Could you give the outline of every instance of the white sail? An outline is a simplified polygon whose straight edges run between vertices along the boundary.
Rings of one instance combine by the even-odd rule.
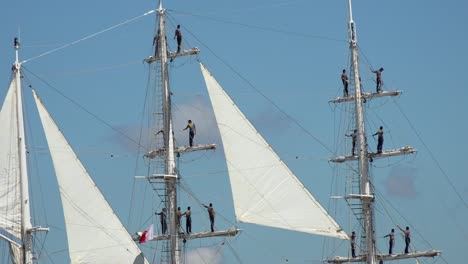
[[[18,124],[23,121],[18,119],[16,95],[20,85],[17,78],[13,78],[12,80],[0,113],[0,124],[2,132],[0,138],[0,235],[12,240],[21,240],[21,193],[20,170],[20,157],[18,139]]]
[[[109,205],[88,173],[43,105],[34,91],[34,96],[40,117],[43,125],[53,162],[59,186],[64,213],[68,240],[70,258],[72,264],[90,263],[111,264],[147,263],[141,252]]]
[[[284,163],[238,108],[203,64],[200,64],[220,132],[225,154],[233,196],[236,217],[239,221],[315,234],[326,236],[348,239],[348,237]]]
[[[23,254],[20,248],[16,245],[12,243],[10,243],[10,256],[13,264],[19,264],[21,263],[23,258]]]

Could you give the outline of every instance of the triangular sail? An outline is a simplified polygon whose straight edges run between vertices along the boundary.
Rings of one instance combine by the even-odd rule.
[[[0,112],[0,126],[2,131],[0,138],[0,235],[9,239],[16,239],[21,240],[21,198],[20,163],[20,153],[18,141],[19,133],[18,124],[23,121],[18,119],[18,109],[16,97],[20,85],[17,78],[13,78]]]
[[[49,147],[58,181],[64,213],[68,240],[70,258],[72,264],[85,263],[115,264],[119,263],[126,264],[147,263],[141,252],[109,205],[88,173],[43,105],[34,90],[34,95]]]
[[[23,254],[19,247],[12,243],[10,243],[10,256],[13,264],[19,264],[21,263],[23,258]]]
[[[202,63],[200,64],[214,111],[224,148],[233,196],[236,217],[239,221],[315,234],[326,236],[348,239],[348,237],[331,217],[314,198],[256,130]]]

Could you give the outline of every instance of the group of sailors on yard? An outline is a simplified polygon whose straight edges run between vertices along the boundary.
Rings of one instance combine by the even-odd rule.
[[[372,73],[375,73],[376,75],[376,93],[381,93],[382,91],[383,84],[382,77],[382,73],[384,70],[382,67],[377,70],[370,69]],[[349,95],[348,84],[349,86],[349,80],[347,76],[346,71],[344,68],[342,71],[341,78],[343,86],[343,93],[344,97],[348,97]]]
[[[409,253],[409,248],[411,240],[410,237],[410,231],[408,226],[404,229],[397,225],[398,228],[403,232],[405,239],[405,246],[404,253],[407,254]],[[384,236],[384,238],[388,237],[389,239],[389,249],[388,253],[389,255],[393,255],[393,250],[395,242],[395,229],[391,229],[390,233]],[[351,254],[352,258],[356,258],[357,257],[356,252],[356,235],[355,231],[352,231],[351,238]]]
[[[383,130],[383,126],[380,126],[377,132],[372,135],[373,136],[378,136],[377,143],[377,154],[381,154],[382,152],[383,145],[384,139],[383,134],[384,134]],[[345,136],[350,137],[351,137],[352,141],[352,156],[355,156],[355,151],[358,133],[357,134],[357,129],[354,129],[352,134],[347,135],[349,134],[345,134]]]
[[[185,228],[185,233],[190,234],[192,233],[192,219],[191,208],[189,205],[186,210],[183,214],[180,207],[177,208],[176,216],[176,220],[177,225],[176,227],[178,232],[182,234],[184,231],[182,228],[182,218],[184,215],[186,219]],[[160,213],[156,212],[155,214],[160,216],[161,234],[166,236],[167,230],[167,212],[166,208],[163,208]],[[210,203],[209,206],[202,204],[207,210],[210,223],[211,232],[214,232],[214,228],[215,216],[216,213],[213,207],[212,203]]]
[[[383,68],[380,68],[377,70],[370,69],[372,73],[376,73],[376,93],[381,93],[383,84],[382,77]],[[383,133],[383,126],[380,126],[377,132],[371,136],[378,136],[377,143],[377,154],[381,154],[384,140]],[[410,231],[408,226],[403,230],[400,226],[396,226],[404,233],[405,239],[405,246],[404,253],[408,255],[411,238],[410,240]],[[341,78],[343,86],[343,91],[344,97],[349,97],[349,92],[348,88],[349,82],[345,69],[342,70]],[[390,233],[384,236],[384,238],[389,237],[389,255],[392,255],[394,246],[395,238],[395,229],[391,229]],[[355,156],[355,151],[358,133],[356,128],[355,130],[354,128],[353,133],[344,135],[352,138],[352,156]],[[356,234],[353,230],[350,237],[351,239],[351,256],[356,259]]]

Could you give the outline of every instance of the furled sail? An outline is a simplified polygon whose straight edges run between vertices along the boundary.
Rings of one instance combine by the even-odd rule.
[[[109,205],[88,173],[43,105],[34,91],[34,96],[40,117],[42,122],[52,158],[59,186],[64,213],[68,240],[70,258],[72,264],[90,263],[113,264],[119,263],[126,264],[147,263],[141,252]]]
[[[348,239],[348,237],[329,214],[328,214],[279,157],[243,114],[203,64],[200,64],[220,132],[227,164],[232,191],[236,216],[239,221],[315,234],[326,236]]]
[[[18,107],[18,103],[16,95],[19,91],[20,87],[20,79],[15,77],[12,80],[0,112],[0,124],[2,132],[0,138],[0,236],[5,239],[11,242],[21,243],[21,201],[22,197],[21,194],[20,165],[20,145],[17,140],[25,140],[20,138],[19,130],[22,129],[23,121],[19,119]]]

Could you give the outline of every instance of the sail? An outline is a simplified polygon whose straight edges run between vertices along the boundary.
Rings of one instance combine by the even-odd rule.
[[[20,248],[16,245],[12,243],[10,243],[10,256],[13,264],[20,264],[22,261],[23,257],[23,253]]]
[[[59,186],[64,213],[71,264],[91,263],[110,264],[147,263],[143,255],[97,187],[55,123],[34,91],[33,91],[40,117],[42,122],[52,158]]]
[[[18,137],[19,133],[18,124],[23,121],[18,119],[18,108],[16,98],[16,94],[19,89],[19,78],[13,78],[0,112],[0,126],[2,131],[0,138],[0,236],[9,240],[21,240],[21,192],[20,169],[20,159]]]
[[[285,229],[345,239],[349,238],[297,178],[247,119],[203,64],[200,64],[220,132],[226,158],[237,220],[244,222]]]

